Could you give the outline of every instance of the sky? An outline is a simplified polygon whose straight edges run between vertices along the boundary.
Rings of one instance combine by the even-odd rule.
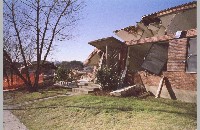
[[[55,43],[57,44],[52,53],[48,58],[49,61],[70,61],[74,60],[79,61],[85,61],[89,55],[95,48],[87,43],[88,42],[108,37],[112,36],[119,39],[113,32],[113,31],[121,29],[130,26],[134,25],[141,20],[142,16],[175,6],[179,5],[193,1],[194,0],[85,0],[86,7],[83,9],[82,14],[83,19],[80,20],[77,26],[74,31],[74,38],[70,40],[66,41],[59,42]]]

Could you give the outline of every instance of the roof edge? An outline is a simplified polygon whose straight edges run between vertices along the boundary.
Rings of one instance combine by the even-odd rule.
[[[142,20],[143,19],[147,17],[156,16],[160,16],[169,14],[174,12],[181,11],[188,9],[195,8],[197,7],[197,1],[193,1],[188,3],[187,3],[176,6],[162,10],[149,14],[145,15],[142,16]]]

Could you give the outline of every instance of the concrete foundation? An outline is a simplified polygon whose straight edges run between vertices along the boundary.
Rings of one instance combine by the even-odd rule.
[[[160,97],[165,98],[173,99],[182,101],[187,102],[196,103],[197,101],[197,91],[185,90],[173,88],[169,89],[166,89],[168,88],[164,85],[162,88],[161,92]],[[146,90],[152,92],[155,96],[158,88],[158,86],[145,86]]]

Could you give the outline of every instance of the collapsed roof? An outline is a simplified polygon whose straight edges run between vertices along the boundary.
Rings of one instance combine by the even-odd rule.
[[[100,50],[96,49],[88,56],[88,57],[84,62],[83,64],[86,66],[86,65],[93,66],[98,65],[100,58],[101,57]]]
[[[117,39],[113,37],[106,37],[108,38],[104,38],[89,42],[88,44],[89,44],[93,46],[97,48],[89,55],[89,57],[85,60],[84,65],[92,65],[90,66],[98,65],[100,59],[104,51],[105,54],[106,50],[106,45],[109,48],[116,49],[120,48],[124,45],[125,45],[124,43]]]
[[[196,11],[197,6],[197,2],[196,1],[184,4],[170,8],[157,12],[147,15],[143,16],[140,22],[137,22],[136,26],[131,26],[118,30],[114,31],[115,34],[125,41],[134,41],[149,37],[157,36],[161,36],[166,34],[175,33],[176,31],[180,31],[192,29],[195,29],[197,24],[197,19],[196,14],[197,16],[197,9]]]
[[[104,52],[106,51],[106,48],[104,47],[108,46],[113,48],[117,48],[121,46],[121,45],[124,43],[119,40],[113,37],[106,37],[108,38],[104,38],[89,42],[88,44],[89,44]]]
[[[168,50],[169,45],[167,41],[177,38],[176,32],[181,32],[179,38],[184,37],[193,37],[197,35],[196,24],[197,26],[197,18],[196,16],[197,12],[196,7],[197,9],[197,2],[196,1],[180,5],[147,15],[143,16],[140,22],[137,22],[136,26],[130,26],[113,32],[126,42],[122,42],[114,37],[110,37],[97,40],[89,42],[89,44],[95,47],[102,52],[109,52],[106,59],[113,60],[112,56],[114,55],[113,51],[127,45],[129,46],[130,51],[127,57],[129,61],[128,70],[134,72],[145,69],[153,73],[158,75],[166,66]],[[91,53],[89,57],[85,63],[89,65],[98,65],[98,60],[99,62],[101,56],[97,53],[97,49]],[[193,57],[189,59],[192,63],[195,58],[196,54],[192,53]],[[195,64],[191,64],[193,67]]]

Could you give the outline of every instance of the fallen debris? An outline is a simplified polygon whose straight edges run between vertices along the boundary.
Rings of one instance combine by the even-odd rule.
[[[144,93],[145,91],[146,93],[146,90],[144,86],[140,85],[132,85],[134,86],[129,86],[121,89],[110,92],[110,95],[115,96],[120,96],[124,97],[133,96],[137,97]]]

